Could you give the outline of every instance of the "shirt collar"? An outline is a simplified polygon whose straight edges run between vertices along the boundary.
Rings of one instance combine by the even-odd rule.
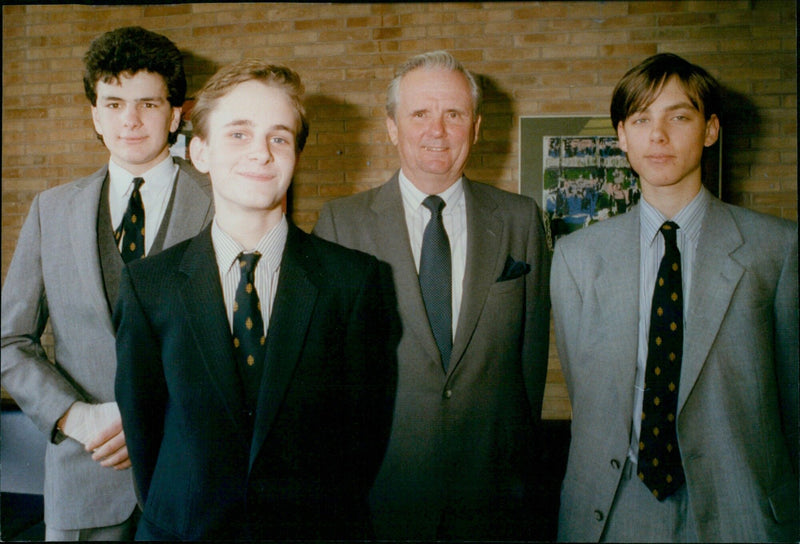
[[[262,256],[259,260],[259,266],[266,265],[270,273],[274,273],[279,269],[288,234],[288,222],[284,214],[280,222],[260,239],[253,251],[259,252]],[[212,223],[211,235],[219,269],[221,273],[226,273],[236,264],[238,255],[245,250],[242,246],[223,230],[218,224],[216,218]]]
[[[418,210],[422,205],[423,200],[429,196],[431,196],[419,190],[405,175],[400,169],[399,178],[399,183],[402,196],[407,205],[413,210]],[[445,207],[442,214],[452,213],[460,203],[463,197],[464,192],[463,185],[463,176],[444,191],[436,194],[445,201]]]
[[[111,159],[110,159],[108,168],[111,187],[121,196],[124,196],[131,191],[133,186],[130,182],[136,177],[144,178],[145,182],[143,186],[143,190],[155,192],[165,188],[170,185],[174,176],[175,172],[178,167],[173,161],[170,155],[162,161],[144,173],[137,176],[129,172]]]
[[[699,237],[703,219],[710,200],[710,194],[705,187],[701,187],[699,193],[682,209],[672,219],[680,228],[679,233],[685,238],[696,244]],[[640,222],[642,238],[649,245],[653,243],[663,223],[668,220],[662,213],[642,198],[640,202]]]

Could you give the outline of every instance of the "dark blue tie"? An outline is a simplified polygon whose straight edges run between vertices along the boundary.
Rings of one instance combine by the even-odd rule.
[[[660,265],[654,290],[651,314],[638,460],[638,475],[658,500],[662,501],[677,490],[685,480],[677,438],[676,423],[683,340],[683,308],[681,258],[676,239],[677,223],[666,222],[660,227],[666,243],[665,252]]]
[[[431,328],[441,355],[443,368],[447,373],[452,347],[452,303],[450,243],[443,224],[441,212],[446,204],[439,196],[428,196],[422,204],[431,211],[431,217],[424,231],[420,258],[419,279],[422,295]]]
[[[140,177],[133,178],[134,187],[128,202],[128,206],[121,222],[115,231],[115,240],[118,245],[122,242],[120,249],[121,255],[125,263],[144,256],[145,250],[145,211],[140,191],[140,187],[144,184],[144,179]]]
[[[233,334],[234,350],[237,362],[237,367],[243,383],[246,403],[250,409],[256,409],[266,350],[265,341],[265,332],[259,298],[254,284],[256,266],[261,256],[257,251],[252,253],[240,253],[238,257],[241,275],[235,296],[233,318]]]

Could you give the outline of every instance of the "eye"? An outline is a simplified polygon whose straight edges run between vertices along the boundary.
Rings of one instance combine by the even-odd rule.
[[[119,103],[114,102],[110,102],[106,104],[105,107],[111,109],[117,109],[120,107]]]

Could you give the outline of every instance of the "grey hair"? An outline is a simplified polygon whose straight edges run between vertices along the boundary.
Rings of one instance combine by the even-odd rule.
[[[472,73],[468,70],[450,53],[446,51],[441,50],[423,53],[412,57],[399,66],[394,77],[387,88],[386,112],[390,118],[394,119],[399,98],[399,89],[402,78],[411,71],[418,69],[443,69],[461,73],[466,79],[470,87],[473,104],[473,117],[477,118],[481,111],[482,99],[482,93],[481,89]]]

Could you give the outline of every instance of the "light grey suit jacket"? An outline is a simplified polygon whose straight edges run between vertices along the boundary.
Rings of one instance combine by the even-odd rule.
[[[114,301],[107,301],[101,269],[97,230],[101,189],[107,174],[107,165],[89,176],[48,190],[36,196],[22,230],[2,290],[2,385],[43,433],[50,437],[45,461],[45,523],[54,528],[66,530],[107,526],[120,523],[130,516],[137,504],[130,472],[100,467],[77,441],[69,439],[56,444],[55,424],[75,400],[97,403],[113,401],[116,366],[115,337],[111,316]],[[176,159],[180,166],[172,211],[164,243],[167,247],[197,234],[213,217],[210,182],[185,161]],[[52,326],[56,361],[50,361],[42,346],[41,337],[48,319]]]
[[[374,255],[392,267],[403,331],[398,351],[399,379],[390,445],[371,496],[377,537],[393,539],[433,539],[444,536],[466,539],[499,537],[504,529],[515,532],[527,487],[525,472],[530,466],[529,455],[540,416],[547,363],[549,324],[548,278],[549,260],[538,207],[534,200],[464,179],[468,241],[462,305],[448,374],[443,371],[440,357],[426,314],[408,236],[397,175],[381,187],[325,204],[314,232],[320,236]],[[531,265],[526,274],[522,262]]]
[[[707,210],[697,248],[685,331],[677,424],[691,512],[700,541],[763,541],[796,540],[798,499],[798,245],[796,224],[722,203],[713,197]],[[626,214],[597,224],[557,241],[550,280],[557,346],[573,409],[572,438],[566,475],[562,487],[559,533],[561,541],[598,541],[609,515],[629,447],[637,354],[639,259],[639,207]]]

